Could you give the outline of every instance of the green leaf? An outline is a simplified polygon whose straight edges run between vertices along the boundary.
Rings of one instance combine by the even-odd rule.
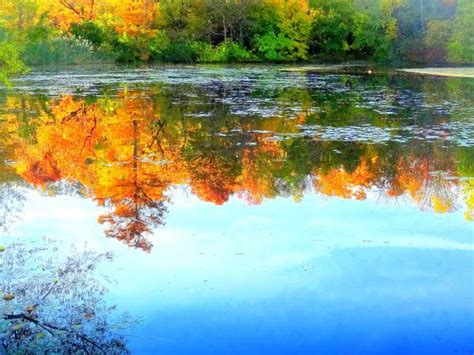
[[[18,330],[24,327],[26,325],[23,323],[18,323],[14,325],[13,325],[11,329],[14,331]]]

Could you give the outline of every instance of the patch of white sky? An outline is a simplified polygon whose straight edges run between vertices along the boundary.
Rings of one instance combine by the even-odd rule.
[[[32,239],[45,236],[60,240],[62,245],[85,245],[96,250],[113,252],[117,259],[102,271],[113,273],[119,282],[111,289],[114,297],[126,302],[136,296],[153,308],[159,298],[161,308],[165,303],[184,304],[195,302],[197,297],[250,297],[256,299],[280,292],[292,282],[298,282],[306,272],[318,268],[318,259],[330,256],[336,249],[385,248],[427,249],[474,251],[473,225],[463,220],[462,211],[444,215],[435,215],[421,211],[407,204],[393,205],[379,204],[372,198],[363,202],[309,195],[297,204],[290,198],[276,198],[255,206],[249,206],[241,199],[233,198],[221,207],[200,201],[185,189],[174,189],[165,227],[158,228],[150,238],[155,246],[151,253],[130,249],[118,241],[104,237],[104,226],[97,222],[98,216],[106,211],[93,201],[76,196],[47,196],[37,191],[28,191],[21,220],[11,226],[9,235],[19,239]],[[57,253],[65,253],[70,249],[63,247]]]

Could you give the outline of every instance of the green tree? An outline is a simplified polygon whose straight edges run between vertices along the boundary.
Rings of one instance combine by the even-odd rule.
[[[310,2],[312,7],[315,11],[315,18],[312,26],[310,44],[310,53],[324,59],[343,59],[349,52],[354,39],[353,33],[354,29],[354,18],[355,10],[352,0],[336,0],[332,1],[320,0],[314,0]]]
[[[355,3],[358,10],[355,15],[354,42],[351,47],[359,57],[371,58],[376,61],[384,61],[388,59],[392,52],[393,43],[397,36],[397,20],[393,14],[395,9],[401,6],[403,0],[361,0]]]
[[[289,61],[304,60],[308,59],[308,46],[314,14],[307,1],[301,0],[282,1],[278,0],[272,0],[266,2],[258,8],[254,8],[252,19],[254,21],[253,30],[253,45],[255,50],[263,59],[273,61]]]
[[[0,34],[0,82],[9,87],[12,85],[10,80],[12,76],[20,74],[27,72],[27,68],[21,59],[21,47],[14,41],[6,39],[7,38],[2,39]]]
[[[465,63],[474,64],[474,2],[470,0],[459,0],[457,9],[457,13],[455,18],[453,32],[448,47],[448,54],[449,60],[455,63]]]

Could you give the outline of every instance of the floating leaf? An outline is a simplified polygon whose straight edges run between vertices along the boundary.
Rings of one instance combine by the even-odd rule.
[[[26,307],[25,311],[28,313],[32,313],[32,312],[36,311],[37,307],[36,305],[31,305],[27,307]]]
[[[23,323],[18,323],[14,325],[13,325],[11,329],[14,331],[18,330],[24,327],[26,325]]]
[[[3,300],[8,301],[10,301],[14,299],[16,297],[12,294],[6,294],[3,296]]]

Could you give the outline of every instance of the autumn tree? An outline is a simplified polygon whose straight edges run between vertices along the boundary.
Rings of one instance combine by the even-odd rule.
[[[134,1],[127,1],[117,2],[116,7],[116,13],[120,20],[118,27],[119,32],[123,32],[129,35],[136,35],[142,33],[146,33],[152,30],[158,15],[158,0],[136,0]]]

